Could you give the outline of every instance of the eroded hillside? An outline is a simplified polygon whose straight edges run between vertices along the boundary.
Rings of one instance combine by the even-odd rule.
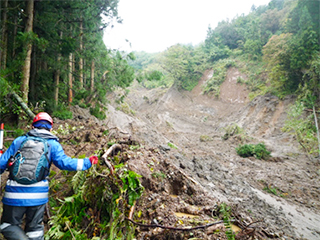
[[[250,102],[245,87],[236,82],[238,77],[246,78],[237,69],[233,68],[228,71],[227,78],[221,88],[219,100],[201,94],[201,86],[210,76],[213,72],[207,71],[196,88],[191,92],[179,92],[172,88],[167,91],[160,89],[147,90],[137,85],[132,87],[129,95],[125,100],[133,111],[128,115],[115,110],[116,105],[110,106],[109,110],[108,125],[117,127],[130,135],[140,139],[145,146],[151,146],[160,148],[168,162],[188,175],[197,183],[198,189],[203,188],[206,192],[206,197],[211,197],[218,202],[225,202],[238,206],[238,210],[244,213],[251,213],[257,219],[263,220],[262,226],[266,226],[275,234],[286,238],[307,239],[318,239],[320,235],[320,203],[319,199],[320,191],[318,184],[320,177],[318,160],[309,160],[299,147],[293,136],[281,131],[287,116],[286,112],[288,106],[295,101],[289,97],[281,101],[273,96],[260,96]],[[237,155],[235,149],[239,144],[264,142],[273,157],[268,161],[251,158],[242,158]],[[228,126],[236,124],[244,130],[246,137],[232,136],[226,140],[222,140]],[[176,150],[167,147],[168,141],[178,147]],[[114,93],[109,99],[118,98]]]
[[[142,176],[141,182],[145,189],[142,198],[136,202],[132,219],[136,222],[136,239],[227,239],[223,220],[222,202],[232,207],[232,218],[236,220],[232,228],[236,233],[237,239],[247,239],[253,235],[259,239],[275,238],[280,239],[320,239],[320,234],[319,163],[308,159],[299,148],[293,136],[283,133],[281,129],[286,119],[286,110],[293,99],[288,98],[282,101],[272,96],[258,97],[249,103],[246,88],[238,84],[236,79],[240,76],[245,77],[235,68],[229,70],[226,80],[221,88],[220,99],[201,95],[201,87],[212,74],[211,70],[206,72],[196,88],[191,92],[178,92],[173,88],[148,90],[136,84],[131,89],[123,105],[114,103],[118,96],[114,93],[109,96],[110,101],[105,122],[92,117],[87,110],[77,107],[73,107],[74,119],[65,121],[55,120],[55,128],[62,126],[75,126],[74,131],[59,136],[66,153],[71,156],[90,155],[99,149],[107,149],[110,142],[115,142],[123,146],[118,158],[129,168]],[[237,155],[235,149],[239,144],[264,142],[273,157],[267,161],[253,158],[242,158]],[[242,135],[231,135],[224,139],[227,128],[235,123],[245,131]],[[88,216],[99,216],[99,210],[92,207],[87,210]],[[99,233],[98,229],[84,227],[89,237]],[[63,198],[63,191],[50,194],[52,198]]]

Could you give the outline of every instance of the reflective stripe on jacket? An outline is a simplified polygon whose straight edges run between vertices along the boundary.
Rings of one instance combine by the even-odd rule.
[[[4,196],[2,200],[4,204],[12,206],[35,206],[44,204],[48,202],[48,198],[49,184],[47,180],[44,180],[34,184],[28,185],[20,184],[13,180],[9,179],[5,188],[5,192]],[[32,129],[28,134],[41,137],[47,139],[50,146],[50,161],[61,170],[78,171],[83,171],[88,169],[92,166],[89,158],[80,159],[68,157],[65,153],[61,145],[58,141],[58,138],[52,134],[48,131],[43,129]],[[5,171],[9,158],[14,155],[19,148],[22,141],[27,137],[21,136],[14,140],[13,142],[4,154],[0,158],[0,173],[3,173]]]
[[[47,180],[44,180],[35,184],[27,185],[20,184],[13,180],[8,179],[5,189],[4,198],[3,196],[2,202],[7,205],[16,206],[35,206],[45,204],[48,200],[48,198],[49,184]]]

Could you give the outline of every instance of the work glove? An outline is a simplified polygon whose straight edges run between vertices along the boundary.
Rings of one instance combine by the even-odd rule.
[[[92,156],[90,156],[89,159],[92,165],[95,164],[99,163],[98,162],[98,157],[94,155]]]

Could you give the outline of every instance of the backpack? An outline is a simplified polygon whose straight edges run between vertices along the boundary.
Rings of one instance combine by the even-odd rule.
[[[30,136],[27,133],[25,141],[23,140],[18,150],[14,156],[10,158],[9,167],[9,178],[16,181],[21,184],[31,184],[39,182],[45,179],[49,173],[50,165],[51,165],[49,159],[50,147],[46,140],[40,137]]]

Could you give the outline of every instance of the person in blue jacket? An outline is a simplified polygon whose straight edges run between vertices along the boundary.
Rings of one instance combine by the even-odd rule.
[[[21,184],[13,180],[9,178],[6,184],[4,196],[2,200],[3,204],[3,211],[0,226],[0,231],[7,240],[43,240],[44,236],[43,215],[44,217],[45,206],[48,201],[49,183],[46,179],[30,185]],[[32,136],[37,136],[46,139],[51,149],[49,158],[50,162],[62,170],[77,171],[83,171],[89,169],[93,164],[97,164],[98,160],[97,156],[92,156],[88,158],[81,159],[68,157],[65,153],[57,137],[51,133],[53,121],[49,114],[41,112],[35,116],[32,125],[32,129],[27,133]],[[10,157],[14,155],[19,148],[21,143],[26,137],[25,135],[15,139],[5,153],[0,157],[0,172],[1,174],[6,170]],[[24,230],[21,228],[22,220],[25,215],[25,226]]]

